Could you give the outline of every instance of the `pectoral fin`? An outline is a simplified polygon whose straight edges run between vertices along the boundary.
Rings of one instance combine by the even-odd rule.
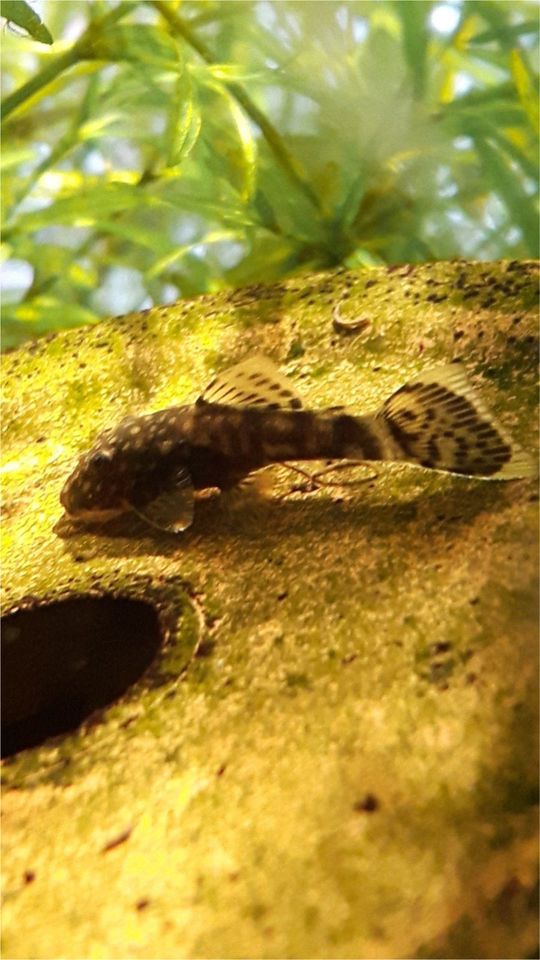
[[[194,509],[194,490],[190,474],[183,468],[178,471],[173,480],[173,486],[168,488],[153,500],[142,506],[132,506],[133,511],[150,525],[164,532],[177,534],[187,530],[193,521]]]

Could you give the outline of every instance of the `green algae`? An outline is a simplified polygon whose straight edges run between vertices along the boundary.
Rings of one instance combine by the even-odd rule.
[[[9,509],[4,517],[4,613],[64,597],[114,594],[150,600],[160,612],[164,651],[141,680],[95,722],[4,763],[4,957],[299,957],[528,956],[537,936],[533,896],[536,859],[536,717],[536,489],[532,482],[484,483],[396,466],[381,467],[377,478],[356,489],[296,490],[289,474],[277,470],[274,496],[268,502],[201,500],[193,528],[180,539],[155,534],[134,520],[97,532],[62,528],[58,493],[72,462],[103,426],[123,416],[194,399],[214,373],[254,350],[270,354],[291,376],[309,405],[344,403],[360,411],[375,407],[407,377],[428,365],[461,357],[493,410],[527,449],[531,448],[535,397],[536,264],[455,262],[358,273],[324,274],[171,305],[68,333],[17,351],[4,359],[4,480]],[[331,316],[337,301],[344,319],[369,318],[358,336],[336,333]]]

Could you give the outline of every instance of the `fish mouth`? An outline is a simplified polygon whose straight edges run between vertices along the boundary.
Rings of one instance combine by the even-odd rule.
[[[130,504],[124,503],[114,508],[98,509],[90,509],[70,510],[66,509],[66,514],[70,519],[87,524],[106,522],[123,514],[131,509]]]

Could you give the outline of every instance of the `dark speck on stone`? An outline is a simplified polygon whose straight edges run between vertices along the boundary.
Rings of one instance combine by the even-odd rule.
[[[379,809],[380,803],[377,797],[372,793],[367,793],[364,797],[354,803],[353,808],[355,812],[362,813],[372,813]]]
[[[454,666],[453,659],[446,659],[432,662],[429,672],[428,678],[430,682],[439,686],[443,689],[448,689],[447,679],[453,674]]]
[[[433,293],[426,296],[426,301],[436,303],[442,302],[447,299],[446,294],[437,294]]]
[[[438,641],[431,644],[429,649],[431,655],[434,655],[448,652],[451,648],[452,644],[447,641]]]

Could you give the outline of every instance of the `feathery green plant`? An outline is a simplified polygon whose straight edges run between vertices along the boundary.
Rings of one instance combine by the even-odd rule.
[[[1,12],[13,25],[3,33],[3,201],[4,347],[9,347],[29,337],[189,295],[339,265],[351,267],[462,256],[481,259],[537,256],[538,21],[536,4],[520,0],[252,0],[131,0],[71,0],[65,3],[43,0],[37,16],[26,3],[2,1]]]

